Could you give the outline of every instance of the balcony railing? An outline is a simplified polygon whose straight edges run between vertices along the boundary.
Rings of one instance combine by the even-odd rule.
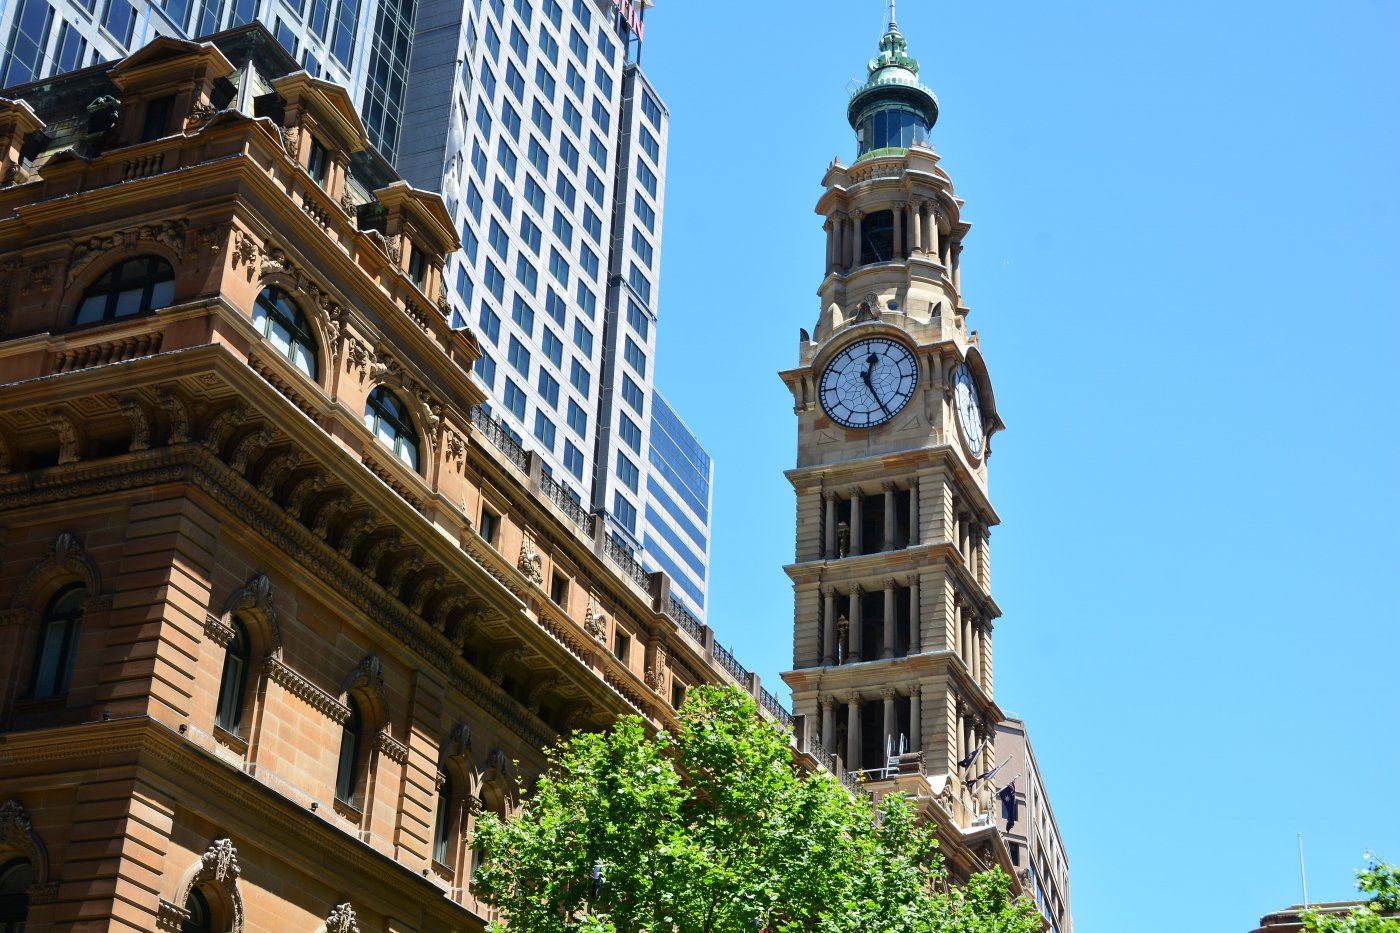
[[[687,634],[699,644],[703,644],[703,625],[674,597],[670,597],[665,610],[667,615]]]
[[[541,488],[547,498],[559,508],[579,530],[587,536],[592,536],[594,517],[569,495],[567,488],[547,474],[541,474]]]
[[[716,660],[741,684],[745,684],[750,673],[734,656],[732,652],[715,642],[713,653]]]
[[[491,443],[506,456],[508,460],[523,472],[528,472],[528,458],[525,450],[507,431],[504,426],[481,407],[472,408],[472,421]]]
[[[793,724],[792,714],[786,709],[770,691],[760,686],[760,705],[769,712],[779,724],[790,730]]]
[[[648,589],[648,577],[642,565],[636,561],[631,550],[612,537],[605,537],[604,542],[606,556],[616,564],[635,582],[644,589]]]

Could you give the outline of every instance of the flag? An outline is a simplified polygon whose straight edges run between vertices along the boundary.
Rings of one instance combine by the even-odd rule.
[[[1002,815],[1006,822],[1006,831],[1010,831],[1016,822],[1018,815],[1018,802],[1015,787],[1015,778],[997,793],[1002,805]]]
[[[978,746],[957,764],[959,769],[965,769],[971,765],[986,746],[987,741],[983,740]]]
[[[999,772],[1006,762],[1005,762],[971,779],[964,781],[969,791],[973,789],[975,785],[983,780],[992,778]]]

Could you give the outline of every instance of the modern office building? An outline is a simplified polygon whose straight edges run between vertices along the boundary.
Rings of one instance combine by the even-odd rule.
[[[1002,800],[996,818],[1009,849],[1024,891],[1033,898],[1051,933],[1073,933],[1069,880],[1069,862],[1059,828],[1023,720],[1009,716],[996,727],[998,760],[1003,763],[1001,776],[1015,794],[1015,810],[1011,809],[1009,799]]]
[[[645,542],[665,536],[648,530],[659,273],[669,112],[640,68],[645,4],[626,0],[174,0],[18,0],[0,13],[0,87],[123,56],[156,36],[195,37],[259,19],[310,74],[346,86],[374,147],[414,188],[441,193],[463,245],[450,263],[442,294],[453,322],[476,330],[484,348],[475,370],[487,390],[490,411],[510,436],[541,455],[543,468],[575,502],[602,515],[609,534],[644,562],[660,566],[673,555],[648,555]],[[689,604],[702,615],[706,581],[690,579],[700,592]]]
[[[200,43],[162,37],[125,59],[0,92],[0,763],[0,928],[38,933],[275,931],[483,933],[493,917],[471,887],[473,827],[480,812],[513,813],[560,736],[638,713],[655,729],[672,728],[688,685],[736,683],[785,725],[792,718],[678,601],[663,573],[648,573],[546,473],[541,449],[524,450],[481,410],[488,397],[470,371],[483,345],[430,309],[460,229],[438,195],[412,189],[372,152],[352,98],[335,84],[309,77],[267,32],[253,24]]]
[[[695,436],[658,392],[652,395],[652,412],[648,451],[649,457],[645,509],[646,536],[643,545],[643,562],[650,569],[663,571],[670,580],[671,592],[698,618],[705,619],[708,574],[713,472],[712,461]]]

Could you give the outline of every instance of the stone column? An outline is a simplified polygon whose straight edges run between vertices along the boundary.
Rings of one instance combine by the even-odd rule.
[[[978,618],[974,618],[972,623],[971,668],[974,681],[980,685],[982,684],[982,621]]]
[[[884,582],[884,606],[882,658],[888,659],[893,657],[896,637],[896,607],[895,603],[896,587],[896,579],[890,578]]]
[[[910,622],[910,636],[909,655],[922,653],[921,608],[920,581],[916,572],[908,578],[910,598],[909,610]]]
[[[840,272],[844,265],[844,253],[846,238],[845,226],[846,218],[842,215],[833,215],[833,241],[832,246],[833,250],[832,263],[833,271]]]
[[[862,226],[863,212],[857,211],[852,213],[853,225],[853,231],[850,269],[854,270],[861,265],[862,242]]]
[[[895,701],[897,694],[894,688],[886,688],[882,691],[883,707],[883,730],[884,736],[883,743],[887,758],[891,752],[898,754],[897,723]]]
[[[967,568],[974,580],[979,577],[978,557],[979,557],[980,524],[975,521],[969,521],[967,531],[967,548],[966,552]]]
[[[921,689],[920,685],[914,685],[909,695],[910,706],[909,711],[909,752],[922,751],[921,712]]]
[[[857,488],[851,490],[849,499],[850,503],[850,539],[849,556],[856,556],[864,553],[863,544],[863,532],[862,509],[863,493]]]
[[[955,752],[957,761],[961,761],[967,756],[966,740],[965,709],[963,701],[959,699],[956,703],[955,724]]]
[[[919,481],[916,476],[910,479],[910,492],[908,522],[909,526],[909,546],[913,547],[923,542],[919,522]]]
[[[903,259],[903,231],[902,227],[903,215],[902,207],[892,210],[893,222],[892,255],[895,259]]]
[[[922,233],[921,210],[921,202],[914,202],[909,205],[910,219],[910,227],[912,234],[912,245],[911,254],[922,254],[924,250]]]
[[[959,657],[964,656],[965,644],[963,629],[963,610],[960,596],[955,593],[953,599],[953,631],[954,649]]]
[[[938,249],[938,212],[930,203],[928,213],[928,254],[935,259],[942,260],[942,255]]]
[[[828,560],[837,558],[837,498],[835,492],[824,492],[823,497],[825,508],[825,525],[824,558]]]
[[[836,623],[835,590],[832,586],[824,589],[822,666],[832,666],[836,659]]]
[[[861,728],[860,717],[861,699],[858,694],[851,694],[847,700],[848,710],[846,770],[860,770],[862,766],[860,750],[861,746]]]
[[[883,526],[884,538],[882,550],[890,551],[895,549],[896,518],[896,494],[897,488],[895,482],[886,480],[882,485],[884,493],[884,519]]]
[[[833,698],[824,697],[819,701],[822,714],[821,727],[821,736],[822,748],[829,753],[835,753],[834,712],[836,702]]]
[[[960,293],[960,254],[962,250],[962,244],[960,240],[954,242],[950,249],[952,261],[952,279],[955,292]]]
[[[858,583],[851,587],[849,599],[850,603],[848,616],[849,620],[849,661],[861,661],[863,658],[861,606],[861,598],[862,590]]]

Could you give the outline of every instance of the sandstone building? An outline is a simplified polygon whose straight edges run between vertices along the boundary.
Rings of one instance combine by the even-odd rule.
[[[471,370],[482,351],[471,331],[452,328],[442,299],[443,264],[460,240],[440,197],[409,187],[369,145],[361,120],[342,88],[310,76],[259,26],[200,43],[162,37],[124,60],[8,91],[0,112],[0,768],[0,924],[27,923],[27,933],[106,930],[405,931],[481,930],[489,916],[471,893],[471,825],[482,809],[508,814],[543,765],[541,751],[562,732],[634,712],[665,725],[689,683],[737,680],[784,722],[789,715],[672,595],[666,575],[646,572],[482,406],[487,396]]]

